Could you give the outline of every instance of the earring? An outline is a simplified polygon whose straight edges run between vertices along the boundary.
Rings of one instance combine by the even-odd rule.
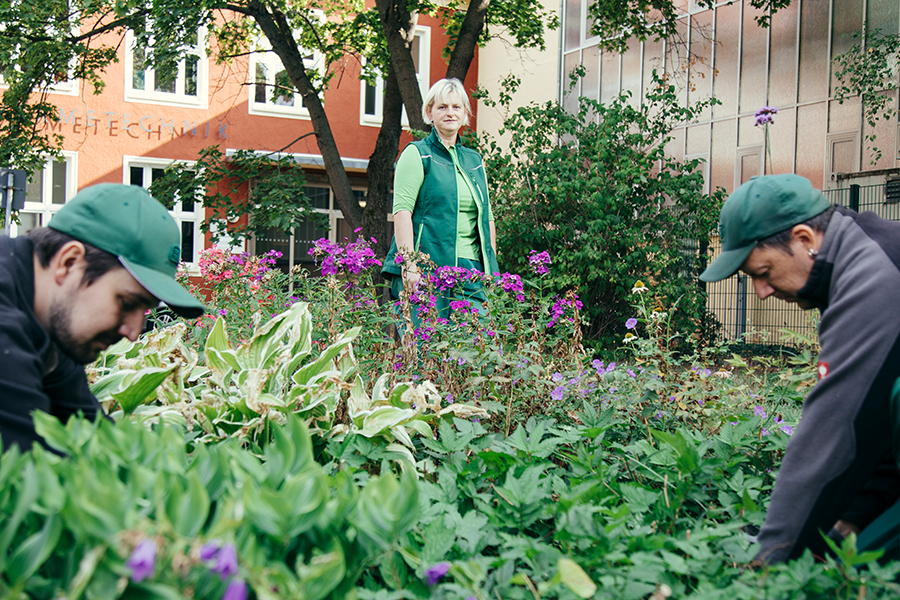
[[[808,251],[808,256],[813,259],[814,259],[818,256],[819,252],[815,249],[811,247]]]

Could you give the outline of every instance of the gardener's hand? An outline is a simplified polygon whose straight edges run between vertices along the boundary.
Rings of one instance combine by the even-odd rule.
[[[407,292],[411,292],[415,291],[421,278],[421,272],[416,265],[412,265],[406,266],[402,269],[402,275],[404,282],[404,286]]]

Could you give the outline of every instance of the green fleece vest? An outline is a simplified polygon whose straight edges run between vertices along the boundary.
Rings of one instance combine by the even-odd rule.
[[[428,138],[414,142],[420,154],[423,163],[424,177],[412,216],[414,249],[429,254],[431,260],[438,266],[457,266],[457,218],[459,207],[455,166],[449,152],[433,130]],[[477,152],[463,146],[457,141],[456,148],[458,161],[464,173],[473,183],[477,196],[475,200],[478,208],[478,234],[481,252],[481,261],[486,273],[491,274],[499,271],[490,238],[487,184],[481,157]],[[395,237],[392,243],[382,271],[385,276],[401,275],[401,268],[393,261],[397,250]]]

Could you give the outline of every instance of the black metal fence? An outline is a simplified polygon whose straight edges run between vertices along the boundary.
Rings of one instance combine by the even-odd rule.
[[[761,301],[755,296],[751,279],[741,273],[720,282],[706,284],[709,311],[723,324],[719,336],[722,341],[743,341],[756,344],[782,344],[791,345],[795,343],[781,334],[781,330],[789,330],[808,337],[815,337],[819,311],[804,311],[795,306],[773,298]],[[853,184],[847,188],[824,191],[825,195],[833,204],[847,207],[857,211],[873,211],[884,219],[900,221],[900,202],[895,201],[893,194],[888,196],[886,184],[863,186]],[[719,248],[715,239],[710,250],[713,259]]]

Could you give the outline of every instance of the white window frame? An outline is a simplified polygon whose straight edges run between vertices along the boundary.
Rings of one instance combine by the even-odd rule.
[[[42,178],[42,199],[27,198],[23,208],[18,214],[37,214],[36,226],[47,226],[57,211],[66,204],[52,204],[52,190],[53,176],[51,163],[57,159],[49,159],[45,163],[40,173],[35,173],[34,178]],[[77,192],[77,153],[63,150],[61,157],[66,166],[65,173],[65,202],[71,200]],[[10,233],[13,238],[26,230],[19,232],[19,225],[11,222]]]
[[[417,77],[421,93],[424,97],[430,86],[430,56],[431,52],[430,43],[431,36],[430,26],[416,25],[413,35],[419,39],[419,54],[418,58],[419,70]],[[375,91],[375,101],[374,114],[365,113],[366,90],[369,84],[360,79],[360,124],[364,126],[380,127],[382,123],[384,84],[383,78],[379,74],[374,83]],[[408,127],[409,123],[404,106],[402,114],[402,127]]]
[[[860,135],[858,130],[850,130],[848,131],[829,133],[826,137],[826,155],[825,174],[826,182],[834,177],[837,172],[832,170],[834,158],[834,147],[836,143],[843,143],[850,142],[856,150],[853,159],[853,165],[850,172],[860,172],[861,152]]]
[[[187,52],[197,57],[197,92],[196,96],[185,95],[186,76],[185,71],[186,59],[182,59],[178,65],[178,75],[176,79],[176,89],[174,93],[157,91],[153,89],[155,82],[155,70],[149,66],[145,70],[145,90],[134,89],[134,60],[135,38],[133,31],[127,30],[125,38],[124,75],[124,98],[126,102],[135,102],[204,109],[208,108],[208,55],[206,49],[207,30],[202,26],[197,33],[198,44]]]
[[[756,175],[760,176],[765,174],[766,158],[764,150],[764,145],[755,145],[751,146],[740,147],[736,149],[734,189],[737,189],[742,183],[742,161],[745,156],[756,156],[760,167]]]
[[[303,104],[302,98],[298,92],[294,92],[294,104],[289,106],[276,104],[271,98],[269,86],[274,86],[276,74],[285,69],[279,56],[271,49],[271,45],[265,37],[260,37],[256,44],[257,50],[251,53],[249,58],[248,81],[248,111],[250,115],[265,116],[272,116],[297,119],[309,119],[309,111]],[[320,72],[324,69],[324,56],[318,51],[309,52],[300,47],[300,51],[304,58],[304,66],[307,71]],[[256,101],[256,77],[257,65],[262,65],[267,68],[265,102]]]
[[[181,256],[188,269],[190,275],[199,275],[199,265],[197,261],[201,252],[205,249],[205,237],[200,227],[205,215],[205,209],[200,202],[195,202],[195,210],[191,212],[186,212],[182,210],[180,202],[176,202],[175,206],[169,212],[178,226],[180,233],[182,229],[182,223],[188,222],[194,224],[193,233],[194,256],[190,257]],[[125,155],[123,159],[123,183],[127,185],[131,184],[130,177],[131,167],[140,167],[144,169],[143,183],[146,190],[149,186],[151,179],[149,175],[154,168],[165,168],[176,162],[192,167],[195,163],[194,161],[183,161],[172,159],[164,159]]]

